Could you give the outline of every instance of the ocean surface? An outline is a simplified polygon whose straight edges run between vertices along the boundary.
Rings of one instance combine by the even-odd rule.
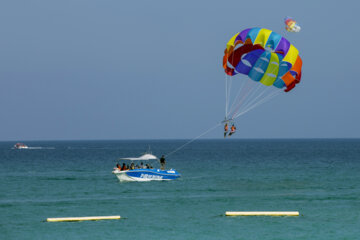
[[[134,240],[143,239],[192,239],[196,240],[221,239],[278,239],[360,239],[360,140],[347,140],[343,139],[329,140],[248,140],[223,139],[196,141],[166,158],[168,167],[175,168],[182,176],[179,180],[164,182],[121,183],[111,172],[119,157],[129,157],[138,156],[150,147],[155,155],[167,154],[182,145],[187,140],[117,141],[76,141],[24,142],[32,149],[16,150],[11,148],[16,142],[0,142],[0,239],[130,239]],[[300,217],[225,217],[225,211],[300,211]],[[49,223],[44,220],[51,217],[106,216],[119,214],[123,219],[115,220]]]

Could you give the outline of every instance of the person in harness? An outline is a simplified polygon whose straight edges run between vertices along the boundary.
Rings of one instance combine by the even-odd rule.
[[[232,124],[229,135],[227,136],[230,136],[236,132],[236,128],[234,124]]]
[[[228,123],[225,123],[224,128],[224,138],[225,138],[228,132]]]

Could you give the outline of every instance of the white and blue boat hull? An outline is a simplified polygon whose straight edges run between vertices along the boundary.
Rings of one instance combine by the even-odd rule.
[[[124,170],[126,171],[114,170],[113,172],[117,177],[120,181],[159,181],[170,180],[174,180],[180,177],[180,175],[177,171],[172,169],[168,170],[152,169],[137,169],[133,170]]]

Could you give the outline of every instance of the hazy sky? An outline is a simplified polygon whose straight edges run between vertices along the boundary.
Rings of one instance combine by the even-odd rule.
[[[179,1],[161,0],[143,1],[95,0],[1,0],[0,5],[0,141],[84,139],[145,139],[194,138],[223,119],[225,102],[224,72],[221,65],[223,53],[227,41],[237,32],[249,27],[262,27],[270,29],[284,36],[299,49],[303,62],[302,82],[291,92],[280,96],[240,117],[237,122],[238,132],[233,138],[289,138],[360,137],[360,104],[359,53],[358,41],[360,34],[358,11],[360,7],[359,1],[238,1],[203,1],[185,0]],[[303,28],[299,34],[290,34],[285,31],[283,20],[285,16],[293,16]],[[222,127],[207,134],[204,138],[222,138]]]

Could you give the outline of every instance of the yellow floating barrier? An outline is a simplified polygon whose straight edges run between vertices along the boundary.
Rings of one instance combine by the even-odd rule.
[[[47,218],[47,222],[59,222],[76,221],[90,221],[105,220],[109,220],[120,219],[120,216],[92,216],[88,217],[74,217],[56,218]]]
[[[228,211],[224,214],[227,216],[299,216],[299,212],[297,211]]]

